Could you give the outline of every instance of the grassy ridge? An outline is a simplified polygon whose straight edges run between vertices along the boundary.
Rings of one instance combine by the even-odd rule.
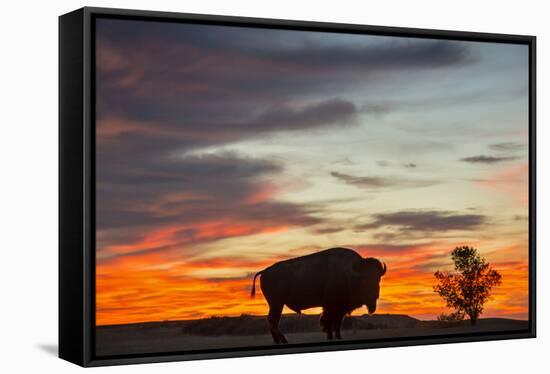
[[[99,326],[98,331],[131,330],[135,331],[177,329],[185,335],[214,336],[231,335],[229,336],[262,335],[269,333],[266,316],[242,315],[237,317],[217,316],[195,320],[175,321],[153,322],[123,325]],[[406,315],[389,315],[377,315],[349,316],[345,317],[342,326],[342,330],[350,330],[355,331],[394,328],[405,328],[416,327],[421,321]],[[321,328],[319,322],[319,315],[305,315],[287,314],[282,317],[280,324],[281,330],[288,333],[319,332]]]

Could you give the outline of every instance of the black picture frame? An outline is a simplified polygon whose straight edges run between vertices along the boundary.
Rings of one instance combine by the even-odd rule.
[[[536,152],[536,36],[530,36],[360,25],[193,14],[86,7],[59,17],[59,357],[81,366],[96,366],[266,355],[435,344],[511,339],[536,337]],[[261,28],[320,31],[472,41],[524,44],[529,46],[529,285],[529,330],[455,335],[441,335],[434,337],[390,338],[368,341],[283,345],[283,346],[239,348],[186,352],[167,352],[160,354],[135,354],[101,357],[95,355],[95,251],[95,140],[94,95],[95,91],[94,72],[94,21],[98,17],[111,17],[135,20],[151,20],[219,25],[251,26]]]

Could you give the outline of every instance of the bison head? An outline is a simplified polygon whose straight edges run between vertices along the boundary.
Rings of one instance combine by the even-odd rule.
[[[369,314],[375,313],[378,297],[379,299],[380,281],[381,277],[386,273],[386,265],[374,258],[366,258],[361,263],[354,266],[355,273],[358,278],[359,284],[360,302],[367,307]]]

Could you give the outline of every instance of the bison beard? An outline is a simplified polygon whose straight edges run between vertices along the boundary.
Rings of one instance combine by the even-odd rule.
[[[260,285],[263,294],[269,306],[268,321],[271,334],[276,344],[286,344],[287,340],[278,327],[284,305],[297,313],[313,307],[323,307],[323,312],[320,318],[320,323],[329,340],[333,339],[333,333],[337,339],[341,339],[340,332],[343,316],[366,304],[370,314],[376,310],[376,302],[379,296],[379,281],[386,271],[386,266],[376,259],[372,258],[362,258],[357,252],[347,248],[332,248],[323,251],[275,263],[267,268],[255,274],[251,291],[251,298],[255,295],[255,279],[260,275]]]

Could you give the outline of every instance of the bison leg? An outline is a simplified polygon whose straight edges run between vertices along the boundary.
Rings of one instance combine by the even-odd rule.
[[[283,304],[279,305],[270,305],[270,308],[268,316],[268,321],[271,333],[275,344],[285,344],[288,342],[284,336],[280,331],[278,327],[282,314]]]
[[[327,327],[328,321],[327,322],[326,312],[323,311],[321,315],[320,316],[320,324],[322,328],[322,331],[325,332],[327,331]]]
[[[326,332],[327,334],[327,339],[329,340],[333,340],[333,332],[332,325],[329,325]]]
[[[324,332],[326,332],[328,341],[333,339],[333,317],[332,313],[327,312],[329,311],[324,310],[321,316],[320,321],[321,324]]]
[[[338,315],[333,319],[334,325],[335,335],[336,339],[340,340],[342,339],[341,332],[341,327],[343,319],[343,315]]]
[[[333,311],[328,311],[324,310],[321,316],[320,321],[324,331],[327,333],[327,339],[331,341],[334,337],[340,340],[342,339],[341,334],[341,326],[343,318],[343,314]]]

